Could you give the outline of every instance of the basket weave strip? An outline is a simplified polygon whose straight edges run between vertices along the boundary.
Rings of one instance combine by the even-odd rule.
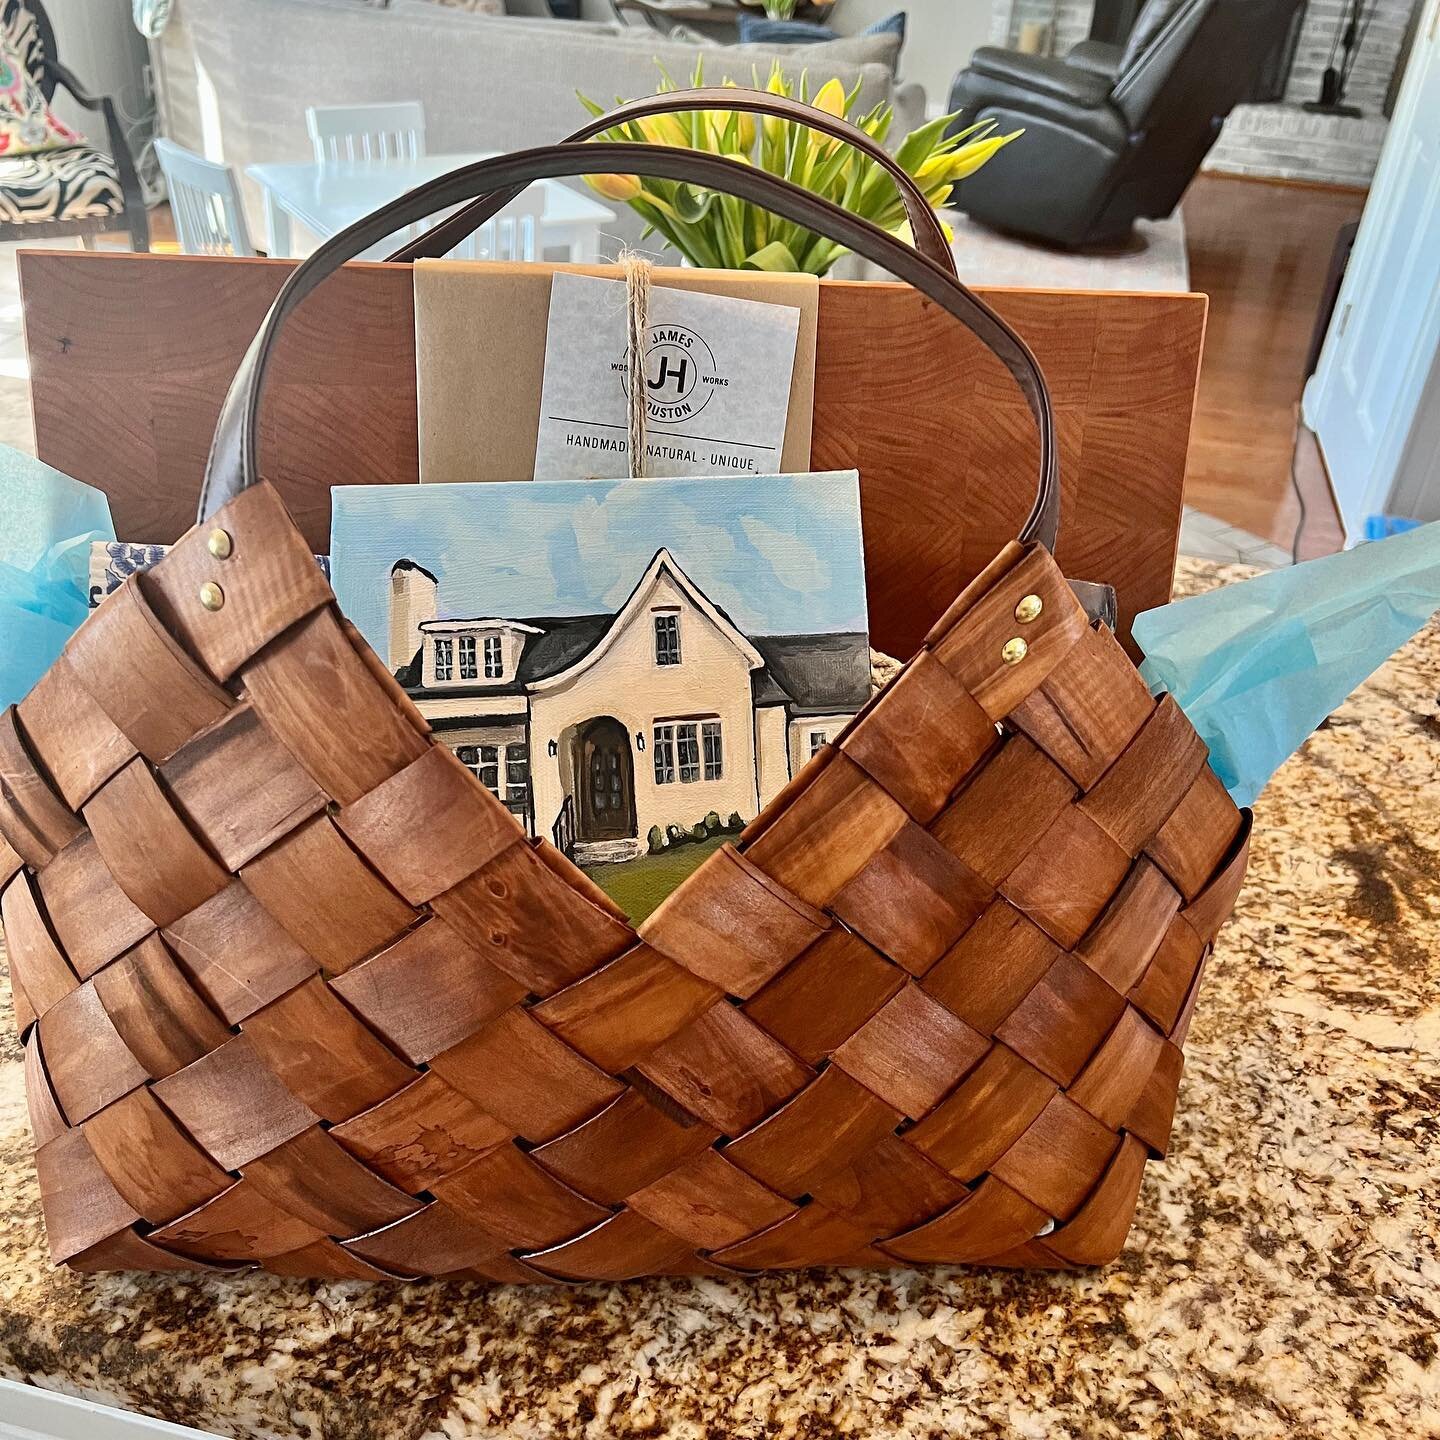
[[[595,885],[547,842],[527,839],[504,807],[448,752],[345,620],[276,494],[260,485],[218,515],[233,552],[216,561],[199,530],[101,605],[32,694],[0,720],[0,894],[48,1233],[55,1258],[81,1269],[261,1266],[282,1275],[377,1279],[423,1275],[542,1282],[937,1261],[1052,1266],[1105,1263],[1124,1243],[1147,1158],[1166,1152],[1187,1029],[1205,961],[1244,876],[1249,828],[1205,763],[1205,749],[1172,701],[1154,701],[1110,632],[1089,624],[1045,549],[1012,546],[960,597],[910,664],[739,838],[705,862],[636,933]],[[226,597],[215,613],[194,598],[213,579]],[[1017,634],[1028,646],[1019,664],[1001,658]],[[1015,615],[1027,595],[1043,604],[1028,624]]]

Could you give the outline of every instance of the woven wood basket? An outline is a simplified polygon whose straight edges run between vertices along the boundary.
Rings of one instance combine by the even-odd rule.
[[[533,839],[442,743],[349,624],[275,491],[254,481],[254,414],[268,346],[288,311],[325,272],[437,205],[495,192],[464,213],[474,224],[533,175],[612,170],[672,174],[746,195],[869,254],[981,329],[942,261],[870,236],[854,218],[728,162],[638,146],[567,146],[473,166],[336,238],[295,274],[235,382],[211,458],[206,521],[102,604],[28,698],[0,718],[0,896],[47,1229],[55,1259],[83,1270],[261,1267],[281,1275],[375,1280],[425,1276],[545,1283],[809,1266],[974,1262],[1031,1266],[1099,1265],[1118,1254],[1130,1224],[1147,1158],[1166,1152],[1187,1029],[1207,955],[1243,880],[1249,828],[1208,767],[1204,746],[1172,700],[1154,701],[1109,629],[1090,620],[1042,542],[1013,541],[956,601],[897,679],[739,837],[704,863],[637,932],[588,878],[545,841]],[[990,339],[1036,396],[1046,468],[1030,530],[1044,532],[1058,505],[1043,384],[1019,341],[989,316]],[[724,92],[724,105],[790,113],[770,98]]]

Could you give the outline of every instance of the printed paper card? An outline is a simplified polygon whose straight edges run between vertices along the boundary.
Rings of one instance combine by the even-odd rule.
[[[871,672],[857,474],[853,472],[625,481],[505,482],[465,485],[339,487],[333,492],[332,573],[339,602],[444,741],[531,833],[551,840],[589,872],[637,922],[708,854],[733,837],[866,702]]]
[[[792,307],[656,286],[650,290],[644,379],[647,426],[647,476],[672,476],[775,472],[781,464],[800,312]],[[627,290],[624,282],[559,272],[552,283],[534,475],[537,480],[624,473],[628,467],[629,399],[627,352]]]

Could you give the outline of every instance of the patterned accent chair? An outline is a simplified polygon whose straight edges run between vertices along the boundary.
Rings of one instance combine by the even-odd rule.
[[[94,234],[128,229],[134,250],[149,250],[148,220],[136,168],[112,98],[91,96],[55,56],[54,32],[39,0],[2,0],[0,24],[49,103],[58,85],[64,87],[83,108],[102,114],[113,157],[86,144],[26,155],[0,156],[0,240],[11,241],[79,234],[87,245]]]

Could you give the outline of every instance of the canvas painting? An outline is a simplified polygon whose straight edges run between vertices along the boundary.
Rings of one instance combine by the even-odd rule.
[[[868,700],[871,674],[857,474],[852,472],[616,481],[566,481],[337,488],[333,493],[331,573],[340,603],[445,743],[534,835],[549,839],[585,870],[638,922],[707,855],[737,833]]]

